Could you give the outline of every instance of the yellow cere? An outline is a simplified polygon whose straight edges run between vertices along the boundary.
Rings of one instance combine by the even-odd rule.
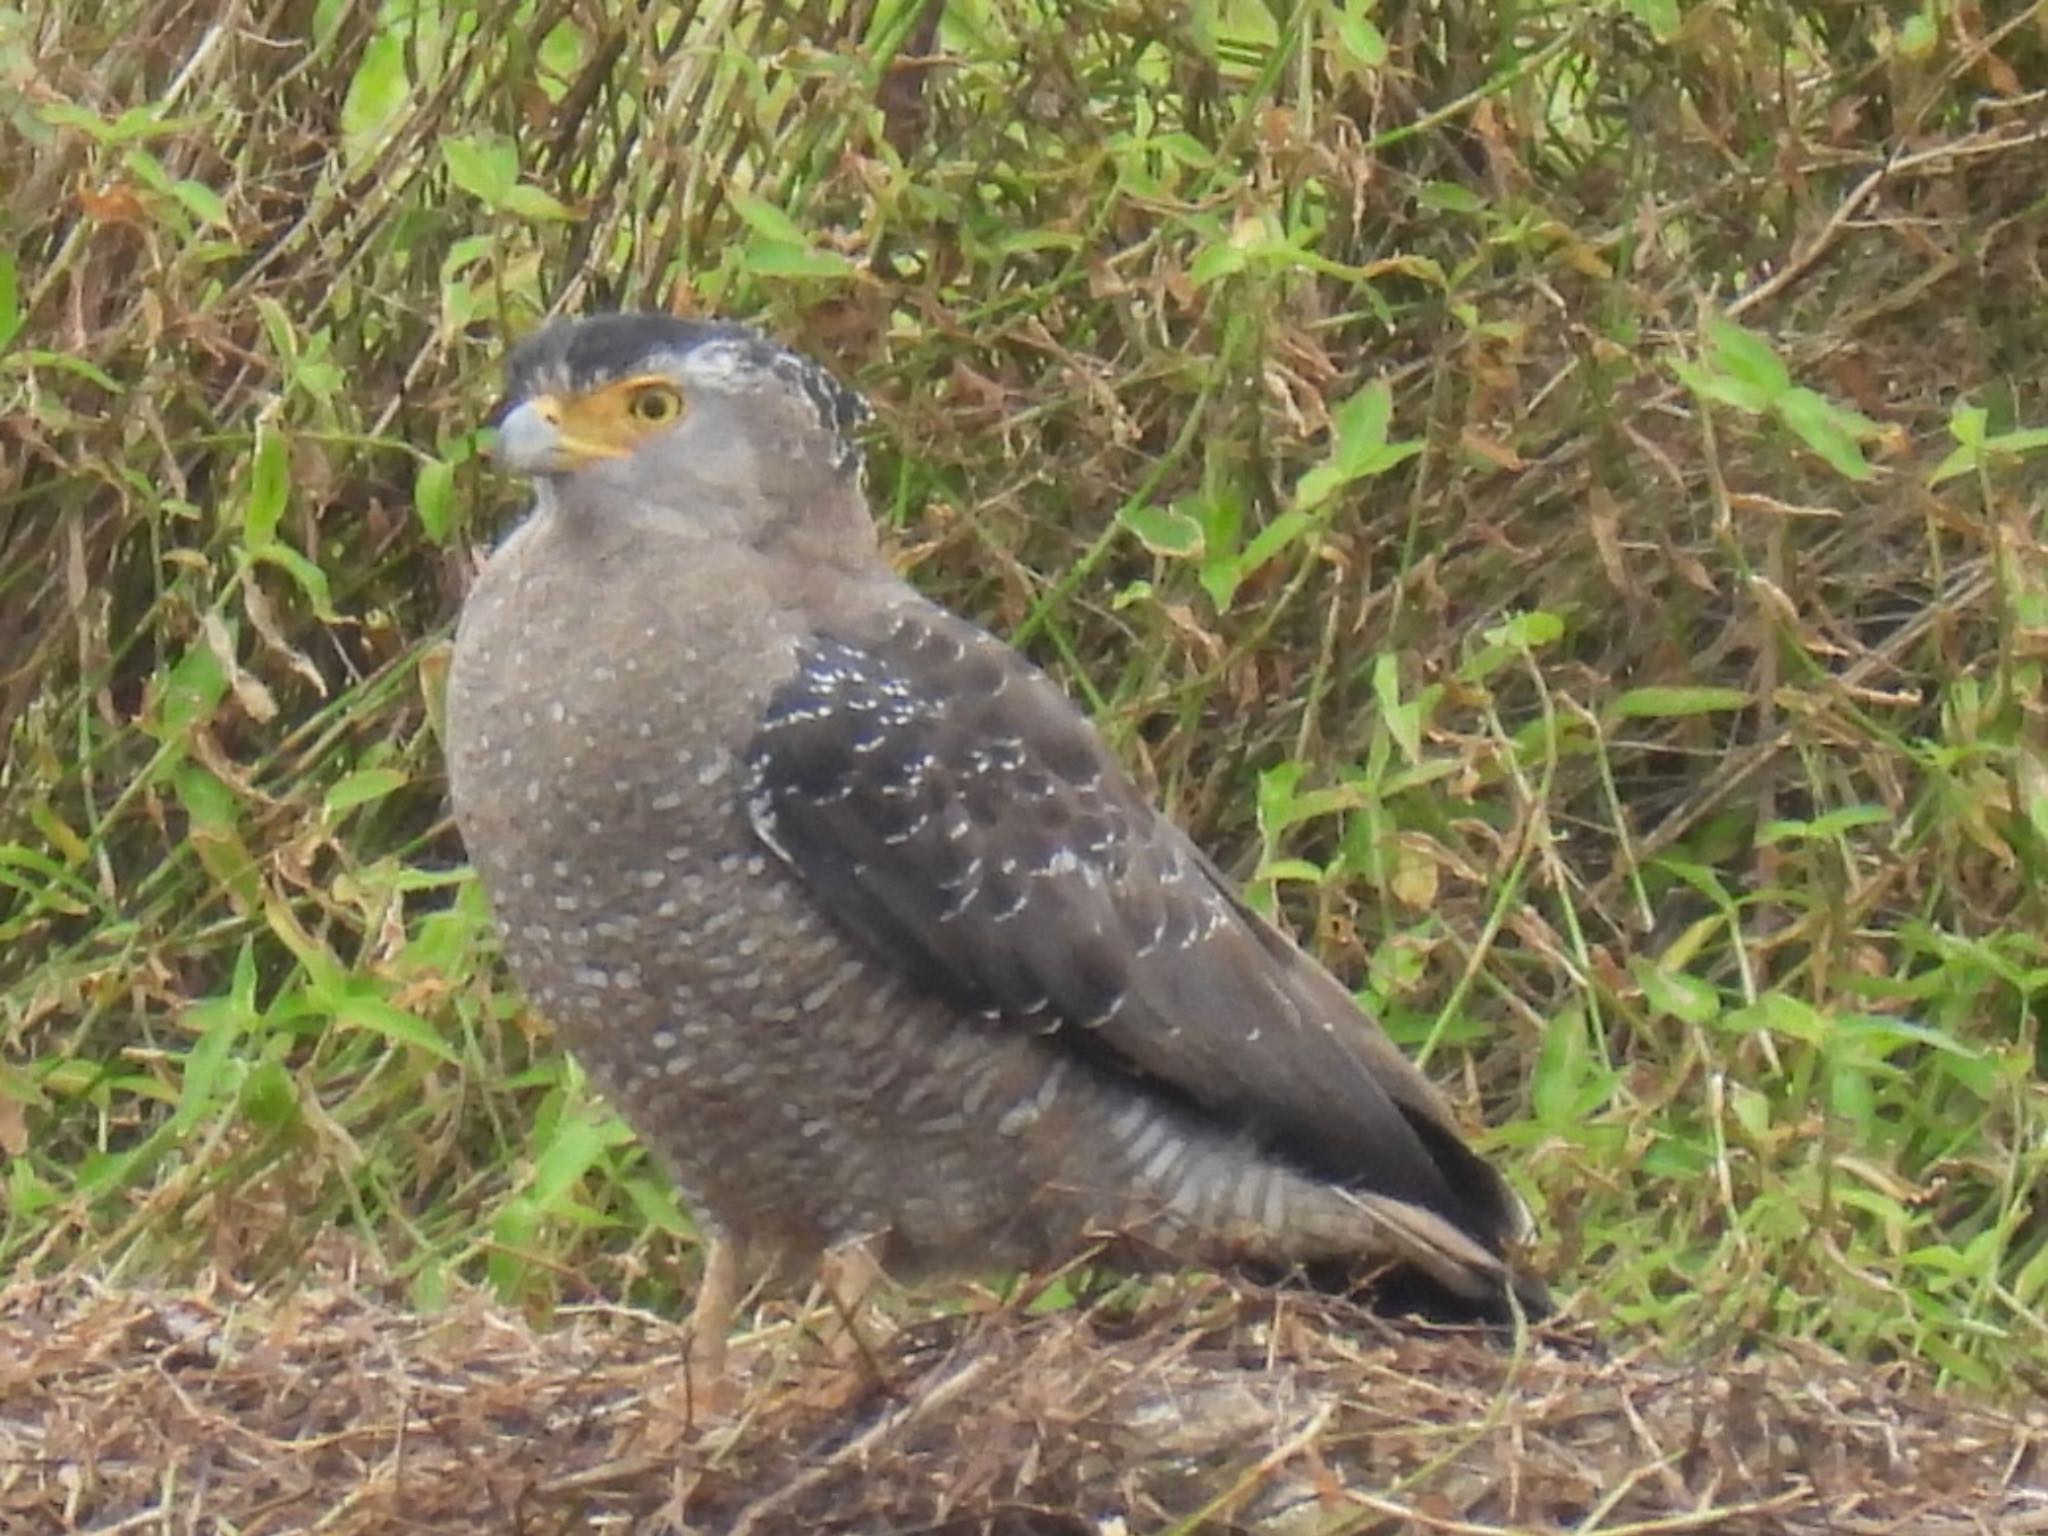
[[[533,403],[559,433],[564,454],[574,462],[627,457],[648,437],[674,423],[684,412],[683,394],[664,375],[651,375],[624,379],[576,396],[541,395]]]

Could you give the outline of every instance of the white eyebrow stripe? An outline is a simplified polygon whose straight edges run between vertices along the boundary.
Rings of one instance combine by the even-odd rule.
[[[701,343],[680,359],[680,372],[685,379],[715,386],[729,387],[759,371],[750,364],[745,348],[731,341],[714,340]]]

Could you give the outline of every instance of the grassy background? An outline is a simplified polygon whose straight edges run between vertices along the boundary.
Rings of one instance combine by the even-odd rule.
[[[432,699],[470,558],[515,516],[520,494],[475,459],[503,343],[552,309],[648,304],[753,317],[858,379],[880,411],[870,487],[902,563],[926,589],[1020,639],[1068,683],[1195,832],[1343,972],[1476,1116],[1543,1224],[1539,1263],[1614,1333],[1670,1346],[1796,1336],[2001,1393],[2048,1388],[2048,1114],[2043,1049],[2048,447],[2048,13],[2041,4],[1462,0],[647,5],[636,19],[550,0],[15,3],[0,16],[0,1261],[31,1271],[281,1281],[330,1256],[363,1256],[431,1304],[468,1279],[533,1308],[599,1292],[675,1308],[691,1274],[688,1215],[497,971],[485,913],[446,818]]]

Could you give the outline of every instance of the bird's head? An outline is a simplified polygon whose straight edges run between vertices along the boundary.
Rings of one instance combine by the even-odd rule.
[[[658,313],[621,313],[554,322],[516,346],[507,365],[508,390],[492,456],[501,466],[537,478],[548,500],[575,514],[655,514],[693,532],[757,543],[837,532],[870,542],[872,535],[860,489],[861,451],[856,432],[870,415],[864,402],[822,367],[742,324],[685,320]]]

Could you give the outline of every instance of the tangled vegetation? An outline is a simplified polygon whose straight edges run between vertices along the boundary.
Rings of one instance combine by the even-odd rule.
[[[858,380],[879,410],[869,484],[901,565],[932,593],[1015,637],[1063,678],[1202,841],[1321,952],[1449,1087],[1537,1212],[1540,1266],[1601,1330],[1686,1355],[1791,1340],[1997,1396],[2048,1391],[2048,1056],[2036,1007],[2047,996],[2048,408],[2048,7],[1961,0],[1845,7],[1814,0],[1139,0],[580,5],[564,0],[11,1],[0,8],[0,1088],[0,1261],[25,1274],[270,1284],[340,1239],[427,1308],[474,1284],[531,1313],[603,1295],[675,1312],[695,1247],[687,1212],[497,970],[485,911],[447,820],[435,717],[446,636],[474,558],[520,501],[478,458],[503,343],[553,310],[635,305],[750,316]]]

